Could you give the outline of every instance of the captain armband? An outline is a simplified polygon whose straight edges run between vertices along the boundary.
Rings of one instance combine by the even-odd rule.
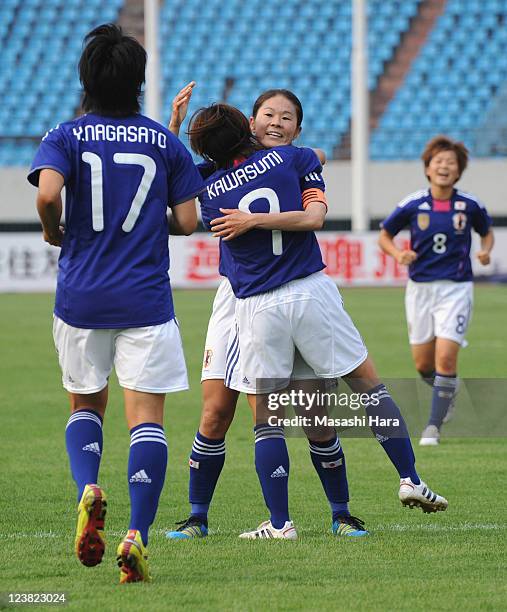
[[[302,194],[302,200],[303,208],[305,211],[308,205],[315,202],[319,202],[325,205],[327,213],[328,207],[327,200],[325,194],[321,189],[315,188],[311,188],[306,190]]]

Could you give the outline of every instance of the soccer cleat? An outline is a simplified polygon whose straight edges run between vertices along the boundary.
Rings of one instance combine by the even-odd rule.
[[[334,520],[332,526],[332,533],[338,536],[359,537],[369,535],[368,531],[364,529],[364,521],[356,517],[349,515],[341,515]]]
[[[147,550],[143,544],[140,532],[137,530],[129,530],[127,535],[117,548],[117,561],[120,568],[120,584],[132,582],[151,582],[151,577],[149,573],[147,557]]]
[[[425,513],[429,513],[446,510],[448,506],[448,501],[443,497],[435,493],[422,481],[417,485],[413,483],[409,477],[400,479],[399,499],[403,506],[407,506],[411,508],[420,507]]]
[[[104,521],[106,513],[107,503],[106,497],[104,492],[97,484],[89,484],[85,486],[78,508],[78,517],[75,541],[75,551],[81,563],[86,566],[93,566],[98,565],[101,561],[105,550]]]
[[[274,528],[270,521],[263,521],[256,530],[242,533],[238,536],[243,539],[281,539],[296,540],[298,536],[292,521],[287,521],[282,528],[278,529]]]
[[[440,433],[438,428],[434,425],[429,425],[423,430],[419,444],[421,446],[438,446],[440,439]]]
[[[206,524],[198,518],[194,516],[190,516],[187,520],[181,521],[175,524],[180,525],[177,530],[165,532],[168,539],[189,539],[202,538],[208,536],[208,529]]]

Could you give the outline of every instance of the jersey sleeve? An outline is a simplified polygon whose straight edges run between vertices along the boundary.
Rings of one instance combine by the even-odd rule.
[[[27,178],[30,183],[36,187],[38,187],[40,171],[43,169],[51,169],[60,173],[64,178],[66,184],[71,175],[71,157],[68,144],[66,140],[64,131],[62,127],[58,125],[55,128],[47,132],[43,138],[36,153]]]
[[[485,236],[489,231],[492,224],[492,220],[485,207],[482,203],[476,202],[472,210],[472,226],[477,233],[481,236]]]
[[[172,172],[169,178],[168,193],[169,197],[168,206],[171,207],[186,201],[192,199],[201,192],[204,187],[204,183],[200,173],[186,147],[175,137],[172,138],[172,148],[168,150],[172,158],[171,161]]]
[[[409,225],[411,214],[411,208],[409,204],[398,204],[394,211],[380,224],[381,229],[386,230],[391,236],[395,236],[403,229]]]
[[[321,164],[316,154],[312,149],[304,147],[292,147],[294,152],[294,165],[301,179],[312,173],[321,174],[322,170]]]

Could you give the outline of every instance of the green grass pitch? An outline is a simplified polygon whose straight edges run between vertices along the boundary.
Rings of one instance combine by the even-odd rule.
[[[82,567],[72,553],[76,511],[74,485],[69,474],[63,433],[68,411],[51,337],[52,295],[0,295],[1,362],[0,377],[1,423],[0,592],[66,592],[69,609],[145,610],[483,610],[506,609],[505,546],[506,535],[505,438],[446,438],[439,448],[415,448],[419,471],[432,487],[450,499],[449,511],[431,516],[401,507],[397,498],[397,474],[374,439],[345,439],[351,494],[351,511],[365,520],[371,536],[360,540],[332,537],[327,504],[302,439],[289,439],[291,460],[290,505],[300,538],[297,542],[239,541],[237,534],[267,518],[254,468],[251,417],[243,398],[228,438],[227,459],[210,514],[211,536],[205,540],[168,542],[163,531],[187,516],[187,459],[200,414],[199,374],[205,333],[213,292],[179,291],[174,295],[186,351],[192,391],[167,396],[166,425],[170,456],[166,482],[149,546],[153,583],[119,586],[114,552],[128,525],[128,494],[126,470],[129,438],[122,412],[121,392],[115,379],[112,383],[100,481],[110,498],[107,526],[108,547],[102,564],[94,568]],[[402,289],[349,289],[343,291],[346,307],[358,326],[383,377],[415,377],[406,336]],[[460,354],[460,376],[507,378],[507,287],[478,286],[469,347]],[[487,396],[482,410],[489,410]]]

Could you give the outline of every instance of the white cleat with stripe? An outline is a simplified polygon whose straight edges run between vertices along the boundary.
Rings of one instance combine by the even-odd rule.
[[[298,536],[292,521],[287,521],[283,527],[279,529],[274,528],[270,521],[263,521],[256,530],[245,532],[239,535],[240,538],[247,539],[281,539],[296,540]]]
[[[429,513],[446,510],[448,506],[448,501],[443,497],[434,492],[422,481],[418,485],[413,483],[409,477],[400,479],[399,499],[402,504],[411,508],[420,507],[425,513]]]

